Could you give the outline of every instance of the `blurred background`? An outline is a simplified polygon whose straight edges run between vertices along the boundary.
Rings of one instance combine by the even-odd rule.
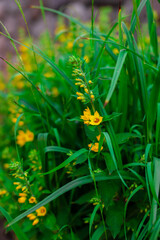
[[[89,21],[91,16],[91,0],[82,0],[78,1],[74,0],[45,0],[43,6],[56,9],[78,18],[84,21]],[[18,32],[20,27],[25,29],[25,24],[22,17],[17,5],[14,0],[0,0],[0,20],[4,25],[7,29],[10,34],[13,38],[17,38]],[[44,24],[40,10],[31,8],[34,5],[39,6],[39,0],[20,0],[21,3],[32,37],[38,38],[45,28],[45,24]],[[95,9],[97,12],[99,8],[105,6],[111,6],[113,10],[112,9],[111,20],[114,21],[117,17],[120,2],[125,10],[126,14],[130,14],[132,10],[132,0],[95,0]],[[46,12],[46,19],[48,27],[51,33],[54,33],[56,26],[57,16],[52,13]],[[8,45],[6,39],[1,36],[0,39],[0,48],[1,56],[5,56],[6,49],[8,49]],[[159,14],[160,18],[160,10],[159,5],[157,0],[151,0],[152,4]],[[141,15],[143,20],[145,21],[145,11]],[[0,31],[5,32],[1,24]]]

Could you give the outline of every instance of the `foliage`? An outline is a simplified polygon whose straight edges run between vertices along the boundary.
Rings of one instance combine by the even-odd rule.
[[[0,136],[2,140],[0,144],[1,168],[0,210],[9,223],[8,230],[12,229],[20,240],[27,239],[51,240],[62,239],[66,240],[105,239],[158,239],[160,235],[159,187],[160,155],[159,145],[160,119],[160,86],[159,82],[160,72],[159,44],[156,29],[156,18],[149,0],[133,1],[133,13],[131,19],[125,16],[124,12],[119,11],[117,22],[113,25],[105,20],[105,14],[108,10],[102,10],[99,21],[95,22],[94,9],[93,3],[91,24],[85,24],[56,10],[46,9],[40,0],[40,8],[45,20],[45,11],[50,11],[59,15],[59,22],[53,38],[48,31],[41,36],[37,44],[34,44],[30,35],[27,39],[21,31],[19,40],[12,39],[6,29],[6,38],[12,42],[17,54],[17,64],[5,59],[9,82],[5,83],[3,74],[0,82],[1,120]],[[140,25],[139,17],[145,4],[148,18],[148,36],[144,37],[147,30]],[[16,1],[25,21],[25,17],[19,1]],[[64,24],[67,18],[69,23]]]

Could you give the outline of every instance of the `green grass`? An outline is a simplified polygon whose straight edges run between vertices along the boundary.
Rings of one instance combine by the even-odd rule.
[[[111,23],[105,19],[109,9],[101,9],[99,21],[95,21],[94,2],[92,0],[92,12],[91,22],[86,24],[57,10],[45,8],[40,0],[40,6],[32,6],[40,10],[45,21],[45,12],[48,11],[58,15],[58,26],[52,39],[47,29],[35,44],[31,38],[25,17],[19,0],[15,0],[20,10],[28,32],[28,38],[21,34],[19,39],[13,39],[2,23],[5,33],[1,33],[13,46],[17,55],[17,61],[14,65],[10,59],[1,59],[6,63],[8,75],[8,82],[6,86],[0,80],[0,101],[2,106],[0,113],[2,117],[0,135],[3,140],[0,144],[1,167],[0,171],[1,175],[0,201],[2,213],[9,223],[7,227],[15,232],[18,239],[84,240],[137,239],[159,239],[160,235],[159,170],[160,153],[159,149],[160,115],[160,90],[159,77],[160,71],[158,38],[156,28],[156,19],[153,14],[152,5],[149,0],[133,0],[133,12],[131,18],[125,15],[123,9],[119,11],[116,22]],[[148,22],[148,33],[139,19],[141,11],[146,7]],[[67,26],[63,23],[68,20]],[[40,208],[44,211],[39,214]]]

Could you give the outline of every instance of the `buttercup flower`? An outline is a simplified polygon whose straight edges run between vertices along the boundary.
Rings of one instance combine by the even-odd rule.
[[[47,211],[45,210],[47,209],[43,206],[41,207],[40,208],[36,210],[37,214],[37,216],[45,216]]]
[[[90,118],[90,124],[93,125],[98,125],[102,122],[103,118],[104,117],[101,117],[97,111],[93,114],[95,115],[91,115]]]
[[[95,143],[93,144],[89,144],[88,147],[92,150],[90,151],[98,152],[99,147],[99,143]],[[100,151],[103,150],[103,145],[100,150]]]
[[[29,203],[36,203],[36,198],[32,196],[32,197],[29,198]]]
[[[21,197],[19,198],[18,199],[19,204],[20,203],[24,203],[26,201],[26,197]]]
[[[26,133],[26,142],[30,142],[34,140],[34,133],[30,132],[32,131],[27,130]]]
[[[84,115],[81,115],[81,119],[83,119],[85,125],[86,124],[90,124],[91,113],[89,108],[87,106],[87,110],[86,108],[83,112]]]

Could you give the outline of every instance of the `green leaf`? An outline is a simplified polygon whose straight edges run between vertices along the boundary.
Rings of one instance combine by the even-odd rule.
[[[131,138],[140,138],[142,137],[137,134],[131,133],[119,133],[117,134],[116,135],[116,136],[118,144],[122,144],[126,142]]]
[[[99,240],[100,239],[104,232],[105,231],[104,226],[101,226],[97,228],[92,237],[91,240]]]
[[[97,126],[86,126],[86,123],[84,127],[86,135],[91,141],[95,142],[96,140],[96,136],[100,135],[99,134],[99,132]]]
[[[109,181],[105,182],[99,182],[98,185],[99,193],[101,197],[102,201],[102,203],[103,201],[106,209],[106,211],[111,204],[112,204],[113,198],[118,191],[119,191],[120,187],[121,187],[119,183],[121,182],[118,181]],[[107,192],[106,190],[107,188]]]
[[[92,227],[94,220],[95,216],[97,212],[100,207],[100,204],[96,205],[91,215],[89,223],[89,237],[91,234]]]
[[[123,219],[124,207],[124,203],[121,201],[117,201],[116,204],[113,205],[109,207],[106,215],[106,221],[107,225],[108,225],[113,237],[114,240],[120,232],[122,224],[123,224]]]
[[[125,60],[127,56],[127,51],[123,50],[121,50],[118,57],[116,65],[113,76],[111,83],[111,85],[105,101],[105,102],[109,102],[110,101],[110,97],[111,98],[117,84],[121,71],[124,65]]]
[[[37,139],[38,143],[38,147],[40,159],[41,160],[42,168],[43,172],[46,172],[47,170],[47,161],[45,157],[45,152],[44,150],[47,145],[48,137],[49,134],[47,133],[39,133]]]
[[[122,115],[122,113],[118,113],[114,112],[112,114],[105,116],[103,116],[103,122],[109,121],[113,119]]]
[[[74,153],[68,158],[58,166],[51,170],[47,172],[42,174],[42,175],[46,175],[54,172],[63,168],[78,157],[83,154],[89,151],[85,149],[81,149],[79,150]]]
[[[120,162],[116,160],[115,155],[112,144],[109,134],[107,132],[103,132],[104,135],[109,149],[110,153],[114,163],[116,169],[118,174],[119,175],[121,180],[124,185],[128,188],[128,187],[124,180],[123,179],[123,178],[120,173],[118,168],[119,166],[117,165],[120,165],[116,163],[118,162],[118,163]]]
[[[136,12],[135,15],[132,20],[130,28],[130,32],[134,33],[137,19],[137,16],[139,17],[139,16],[145,5],[148,0],[142,0],[137,10],[137,15],[136,17]]]

